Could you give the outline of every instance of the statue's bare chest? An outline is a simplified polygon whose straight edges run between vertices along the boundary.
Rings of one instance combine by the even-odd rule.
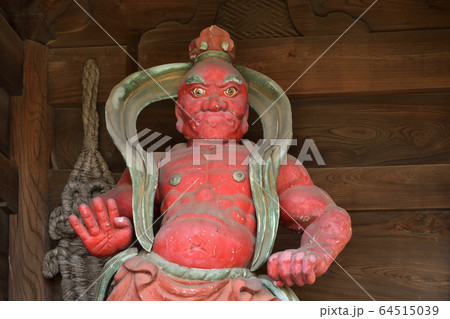
[[[238,193],[251,196],[248,166],[248,152],[246,148],[240,145],[220,145],[213,147],[193,147],[183,148],[172,152],[166,163],[160,167],[159,188],[160,194],[163,199],[170,190],[176,190],[179,192],[192,192],[202,185],[209,184],[215,191],[219,195],[233,195]]]

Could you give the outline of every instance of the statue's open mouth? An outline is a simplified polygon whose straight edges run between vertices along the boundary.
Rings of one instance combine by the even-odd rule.
[[[206,111],[208,112],[201,112],[197,114],[194,118],[197,123],[199,124],[206,120],[216,118],[225,120],[231,124],[239,123],[240,122],[237,118],[236,116],[229,112],[224,112],[220,111],[216,112]]]

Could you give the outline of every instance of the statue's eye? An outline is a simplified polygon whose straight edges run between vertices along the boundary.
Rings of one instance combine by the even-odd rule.
[[[191,91],[194,96],[196,97],[200,97],[204,95],[205,95],[206,91],[205,89],[198,87],[195,88]]]
[[[228,97],[232,97],[236,95],[238,91],[237,90],[236,88],[232,87],[229,88],[225,90],[224,91],[224,95]]]

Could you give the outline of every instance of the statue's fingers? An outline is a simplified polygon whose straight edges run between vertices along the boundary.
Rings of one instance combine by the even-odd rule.
[[[303,260],[305,253],[304,251],[300,251],[295,254],[294,253],[293,259],[291,262],[291,269],[292,277],[295,283],[300,286],[303,286],[305,283],[303,279],[303,267],[302,269]]]
[[[79,206],[79,208],[80,214],[84,222],[86,228],[90,236],[96,236],[98,235],[100,230],[99,229],[98,224],[93,215],[90,209],[87,205],[83,204]]]
[[[315,270],[315,266],[317,262],[317,257],[313,254],[312,254],[304,258],[303,265],[303,278],[304,282],[310,285],[314,283],[316,279]]]
[[[287,250],[282,252],[278,260],[278,267],[280,279],[288,286],[292,286],[294,283],[291,277],[291,261],[293,253],[293,251],[291,250]]]
[[[107,204],[109,215],[111,225],[112,224],[115,218],[119,217],[119,213],[116,201],[113,199],[111,198],[107,200]]]
[[[108,231],[112,228],[109,216],[105,205],[102,199],[100,198],[95,198],[93,202],[96,210],[97,218],[100,228],[103,232],[107,232]]]
[[[79,219],[74,215],[70,215],[68,219],[69,223],[74,230],[80,238],[83,241],[87,240],[90,237],[88,232]]]
[[[314,270],[308,270],[310,271],[306,272],[304,278],[305,278],[305,282],[309,285],[311,285],[315,282],[316,278],[316,276]]]
[[[318,259],[315,265],[314,270],[316,277],[318,277],[324,274],[326,271],[328,267],[327,263],[326,262],[327,256],[323,256],[323,257],[318,258]]]
[[[269,276],[276,282],[277,282],[281,281],[279,276],[278,269],[278,258],[279,254],[278,253],[274,253],[269,259],[267,265],[267,271]]]

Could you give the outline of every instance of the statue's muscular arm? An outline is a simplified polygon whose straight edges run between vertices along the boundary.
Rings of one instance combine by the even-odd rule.
[[[326,271],[332,262],[342,250],[348,242],[352,234],[350,217],[345,210],[337,206],[326,192],[314,185],[304,167],[300,164],[296,164],[296,159],[289,155],[287,164],[280,167],[277,186],[280,205],[280,225],[303,234],[301,240],[300,248],[275,253],[268,259],[268,273],[278,286],[296,284],[301,286],[314,283],[315,279]]]

